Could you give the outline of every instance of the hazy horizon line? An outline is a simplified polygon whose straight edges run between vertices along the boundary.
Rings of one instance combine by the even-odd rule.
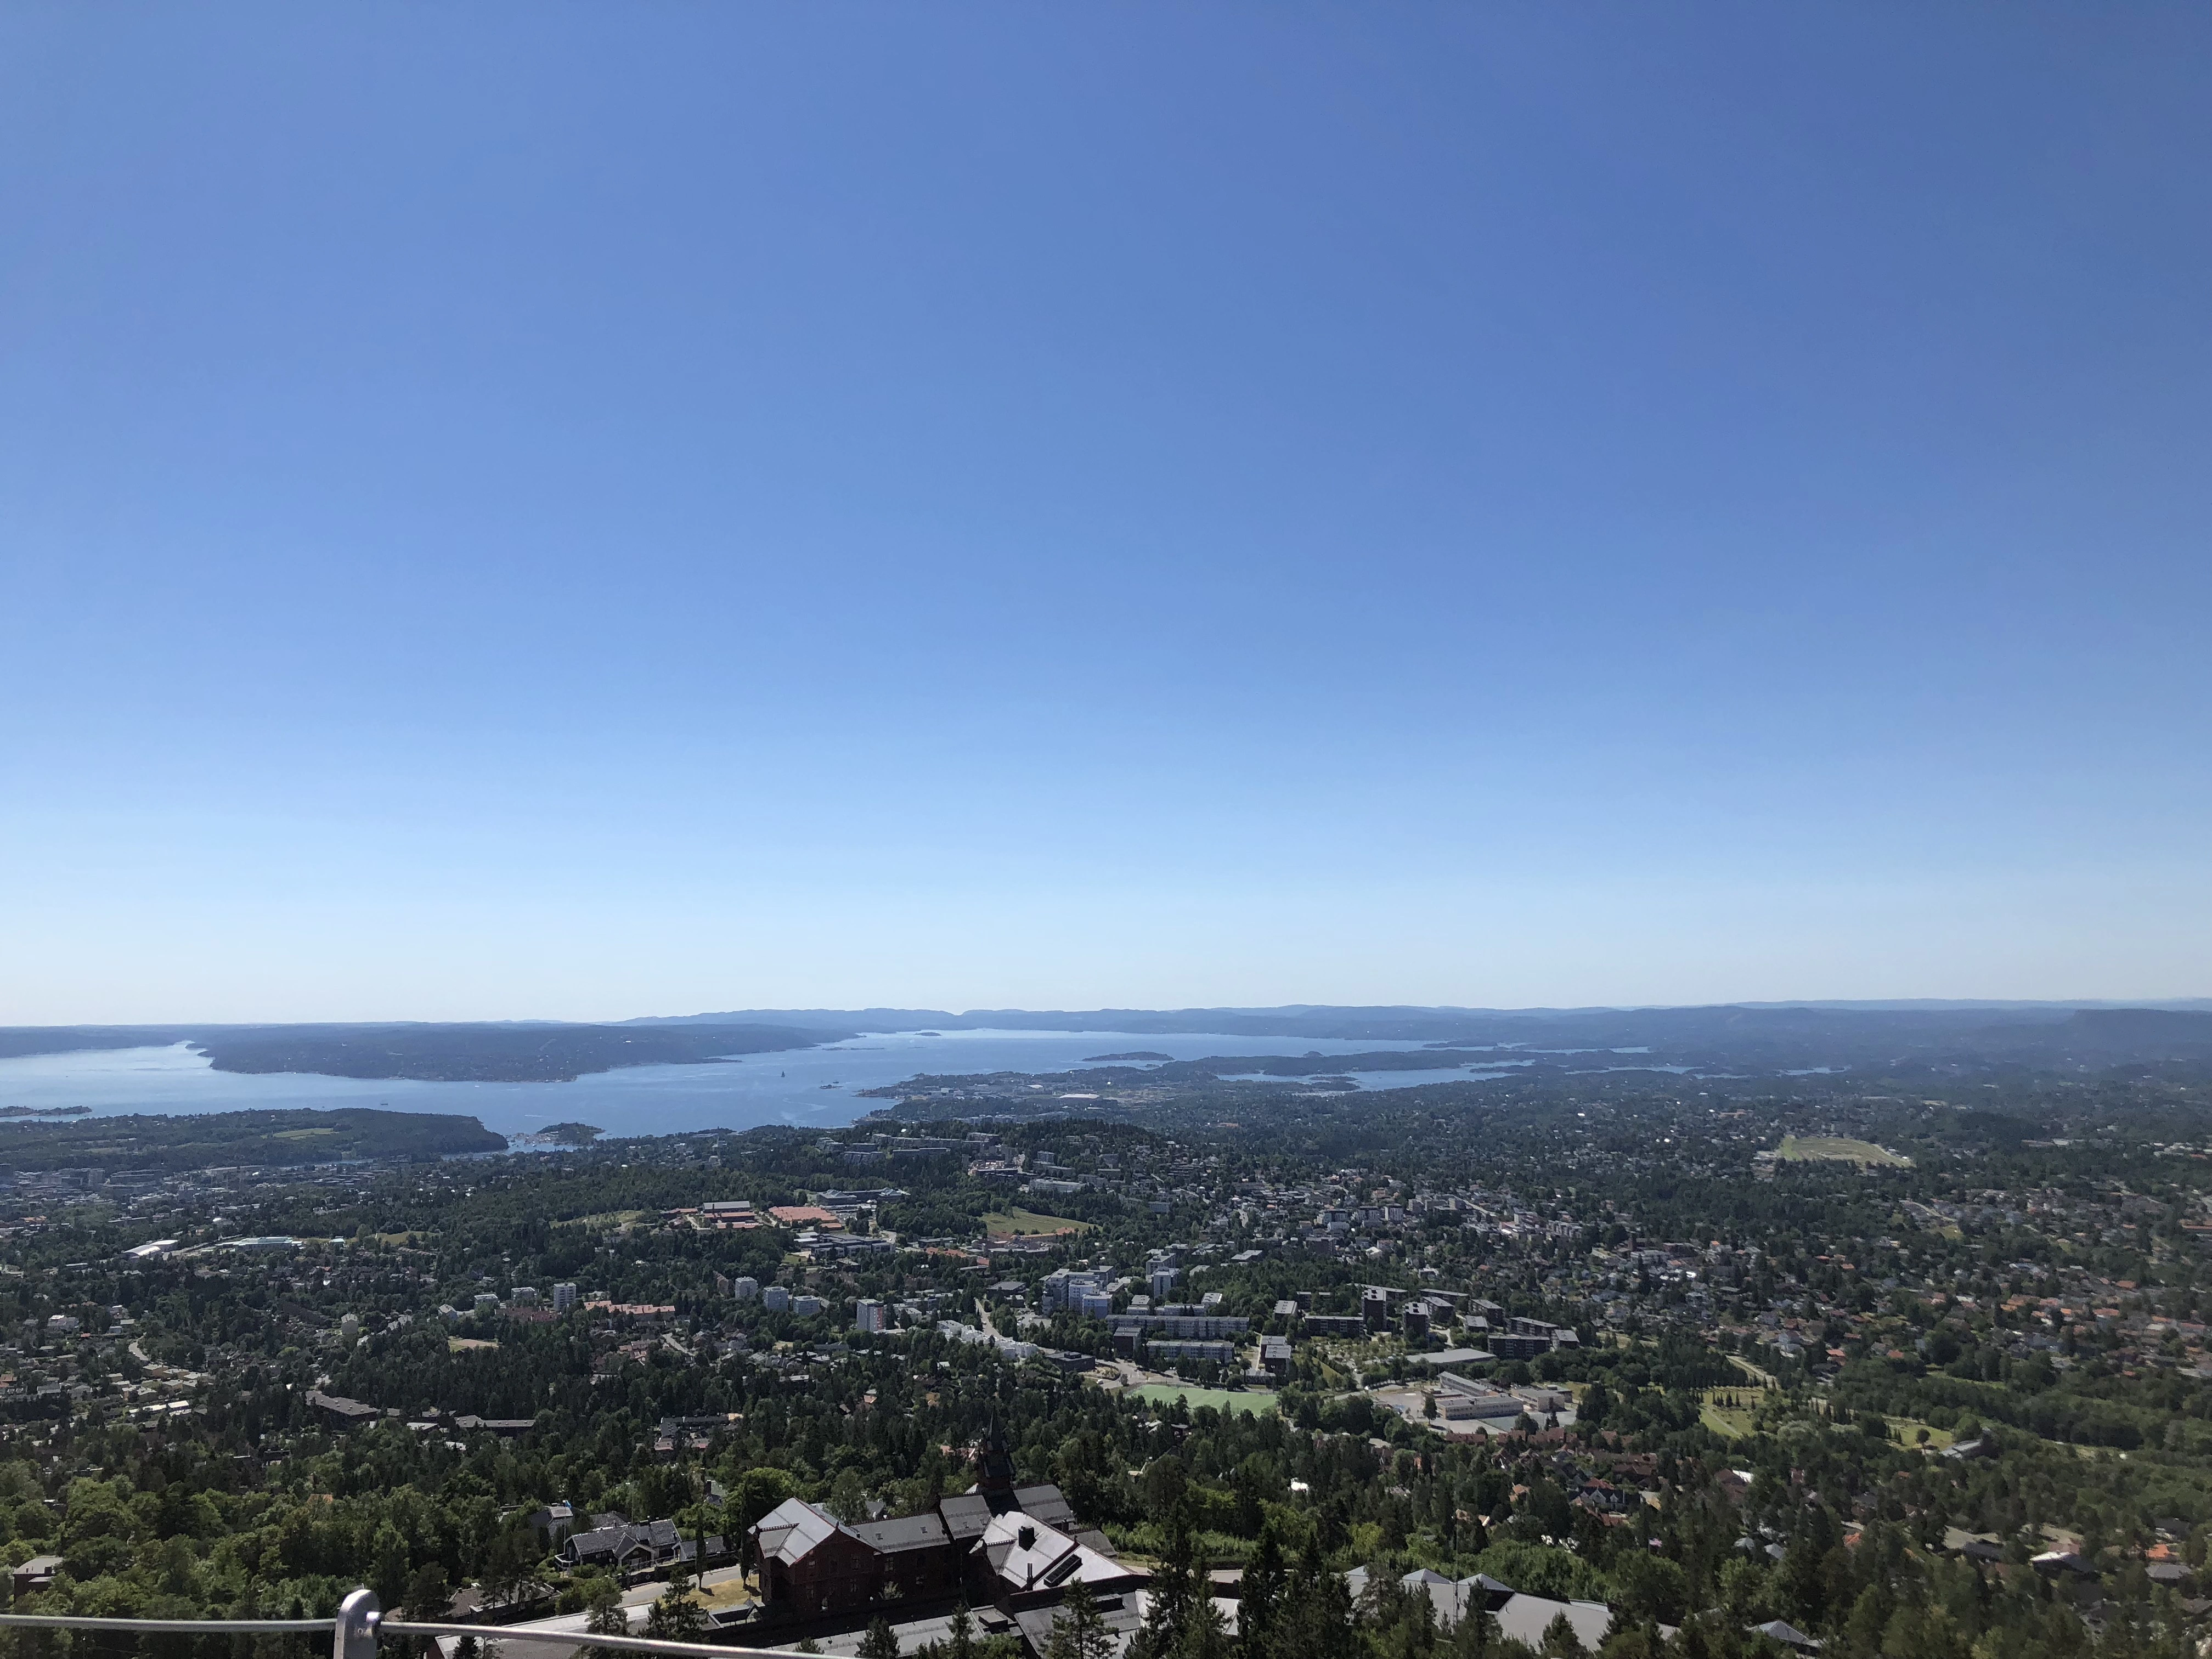
[[[112,1018],[10,1023],[0,1030],[91,1030],[337,1025],[619,1025],[672,1022],[751,1021],[841,1016],[857,1021],[871,1015],[912,1015],[919,1021],[974,1021],[994,1015],[1095,1017],[1114,1014],[1158,1016],[1217,1013],[1243,1017],[1304,1014],[1407,1014],[1545,1017],[1716,1009],[1899,1012],[2135,1009],[2161,1012],[2212,1011],[2212,996],[2170,996],[2137,999],[2093,998],[1813,998],[1660,1002],[1649,1001],[1507,1006],[1430,1003],[1347,1003],[1296,1002],[1269,1004],[1103,1005],[1088,1008],[999,1006],[960,1009],[880,1004],[740,1008],[596,1018],[527,1016],[422,1017],[221,1018]]]

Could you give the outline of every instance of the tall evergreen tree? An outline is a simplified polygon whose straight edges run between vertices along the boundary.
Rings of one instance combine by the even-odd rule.
[[[1088,1585],[1078,1577],[1071,1586],[1057,1613],[1047,1644],[1045,1659],[1113,1659],[1115,1641]]]
[[[1269,1651],[1280,1614],[1285,1588],[1285,1565],[1276,1527],[1271,1518],[1262,1523],[1256,1546],[1243,1572],[1239,1610],[1238,1646],[1245,1659],[1258,1659]]]

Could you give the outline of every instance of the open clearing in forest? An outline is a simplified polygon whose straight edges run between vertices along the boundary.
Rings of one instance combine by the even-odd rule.
[[[1800,1137],[1793,1134],[1785,1137],[1775,1155],[1785,1161],[1842,1161],[1866,1166],[1911,1168],[1911,1160],[1867,1141],[1838,1137],[1820,1136]]]
[[[1048,1235],[1071,1231],[1079,1233],[1089,1230],[1094,1224],[1078,1220],[1041,1214],[1018,1208],[989,1212],[981,1218],[987,1232],[992,1236],[1006,1237]]]
[[[1729,1439],[1742,1437],[1753,1432],[1752,1407],[1761,1390],[1757,1388],[1732,1387],[1704,1390],[1701,1398],[1700,1420],[1705,1428]]]

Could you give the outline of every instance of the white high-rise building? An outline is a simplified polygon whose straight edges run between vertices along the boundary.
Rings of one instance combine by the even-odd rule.
[[[556,1283],[552,1288],[552,1308],[556,1313],[564,1312],[573,1308],[578,1301],[577,1285],[572,1282]]]
[[[734,1299],[742,1302],[753,1300],[760,1295],[761,1288],[757,1279],[750,1276],[740,1276],[732,1280],[732,1293]]]
[[[855,1304],[854,1329],[863,1332],[881,1332],[886,1328],[886,1308],[881,1301],[860,1297]]]

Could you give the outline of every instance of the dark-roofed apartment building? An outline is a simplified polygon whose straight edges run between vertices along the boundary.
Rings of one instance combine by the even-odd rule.
[[[1057,1601],[1077,1578],[1095,1586],[1139,1583],[1146,1577],[1112,1559],[1098,1534],[1078,1534],[1056,1487],[1026,1488],[1039,1509],[1062,1516],[1066,1529],[1018,1508],[994,1514],[984,1498],[973,1493],[944,1500],[938,1512],[877,1522],[846,1524],[805,1500],[787,1499],[754,1528],[761,1556],[763,1597],[772,1618],[796,1622],[842,1618],[857,1625],[886,1603],[911,1607],[944,1602],[957,1595],[978,1607],[996,1606],[1008,1613]]]
[[[761,1565],[761,1595],[769,1617],[782,1620],[860,1618],[886,1601],[916,1603],[965,1595],[976,1605],[1038,1591],[1057,1595],[1073,1575],[1101,1580],[1130,1577],[1100,1553],[1106,1543],[1095,1534],[1078,1534],[1076,1519],[1060,1489],[1049,1484],[1016,1488],[1003,1439],[994,1427],[984,1447],[981,1481],[973,1492],[941,1499],[933,1512],[885,1521],[846,1523],[805,1499],[787,1499],[751,1529]]]
[[[814,1618],[893,1598],[920,1599],[951,1593],[960,1583],[960,1553],[942,1516],[932,1514],[847,1526],[811,1504],[793,1498],[770,1512],[753,1529],[760,1559],[763,1600],[777,1611],[796,1618]]]
[[[762,1598],[773,1611],[806,1620],[860,1607],[889,1598],[919,1599],[957,1594],[964,1586],[975,1547],[1000,1513],[1019,1513],[1048,1528],[1072,1531],[1077,1523],[1060,1488],[1047,1485],[1006,1490],[996,1495],[979,1490],[943,1499],[933,1514],[848,1525],[804,1499],[788,1499],[752,1528],[762,1565]]]
[[[652,1567],[677,1559],[681,1545],[674,1522],[666,1519],[634,1524],[617,1512],[591,1516],[592,1528],[567,1536],[557,1553],[561,1561],[572,1567],[588,1565],[606,1566],[619,1574]]]
[[[310,1389],[305,1398],[308,1405],[324,1414],[327,1419],[342,1427],[379,1419],[384,1414],[378,1407],[356,1400],[327,1394],[319,1389]]]

